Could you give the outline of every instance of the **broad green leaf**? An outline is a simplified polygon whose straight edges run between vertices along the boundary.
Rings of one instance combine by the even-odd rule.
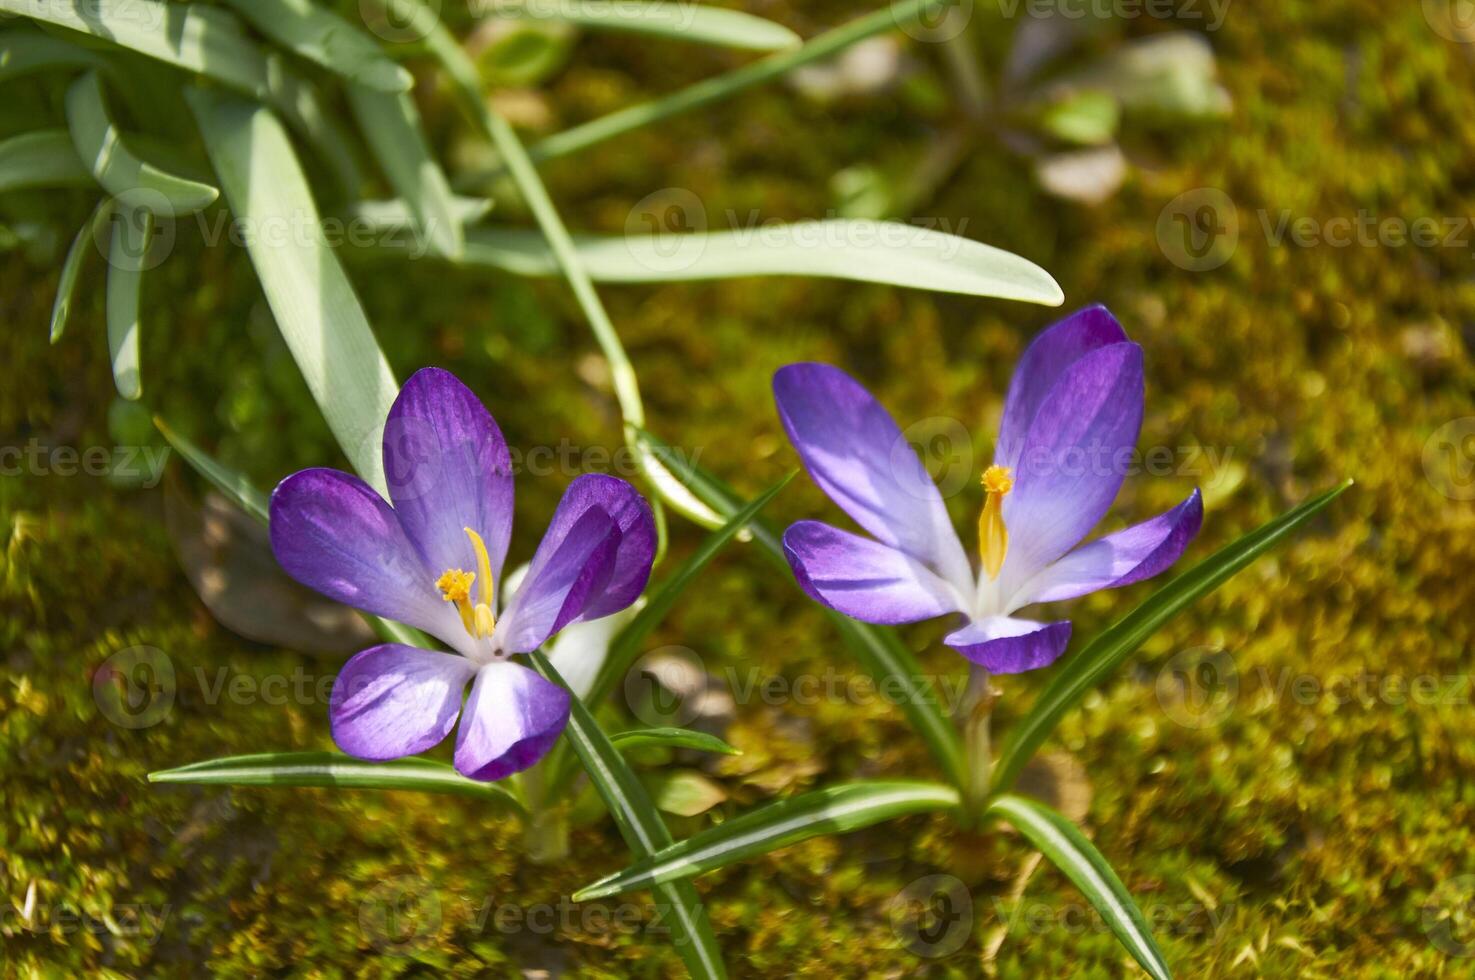
[[[109,267],[106,289],[106,308],[107,330],[113,374],[118,393],[125,399],[136,400],[142,395],[140,369],[141,289],[143,273],[148,266],[148,255],[154,232],[154,213],[146,208],[120,208],[115,208],[108,259]]]
[[[818,836],[843,833],[910,814],[953,809],[961,805],[958,790],[941,784],[912,781],[844,783],[768,804],[659,850],[622,871],[595,882],[573,894],[573,901],[585,901],[693,877]]]
[[[728,800],[728,794],[721,786],[701,773],[691,770],[676,769],[647,773],[644,778],[651,793],[654,804],[660,811],[683,817],[695,817]]]
[[[900,641],[893,630],[861,623],[826,609],[829,619],[874,679],[894,690],[897,706],[928,745],[946,776],[958,786],[965,785],[966,775],[963,750],[957,732],[939,703],[932,685],[913,654]],[[741,501],[725,483],[698,467],[645,430],[637,430],[637,439],[646,446],[705,503],[729,517],[740,509]],[[755,539],[761,544],[780,574],[792,577],[778,534],[756,519],[749,524]]]
[[[1171,974],[1141,912],[1121,881],[1097,849],[1071,821],[1052,809],[1028,798],[1007,794],[990,800],[986,813],[1007,821],[1017,829],[1077,886],[1101,915],[1121,943],[1154,980],[1170,980]]]
[[[667,828],[635,774],[577,696],[570,693],[570,717],[565,733],[632,852],[639,858],[653,854],[673,843]],[[673,942],[693,977],[725,978],[726,971],[705,909],[691,882],[656,885],[653,889],[659,900],[671,906]],[[535,669],[547,679],[566,687],[560,675],[540,652],[529,655]]]
[[[160,0],[0,0],[0,12],[16,14],[77,31],[193,72],[206,75],[240,91],[260,96],[269,92],[266,60],[228,11],[198,3],[167,3]]]
[[[580,260],[595,281],[618,283],[670,282],[757,276],[815,276],[868,282],[1057,306],[1064,295],[1050,274],[1029,260],[986,244],[928,228],[894,222],[853,219],[831,219],[711,232],[677,232],[624,236],[577,236],[572,239]],[[559,273],[554,255],[538,234],[513,229],[483,228],[468,231],[464,263],[489,266],[526,276],[551,276]]]
[[[413,76],[384,53],[373,38],[312,0],[228,0],[229,4],[246,20],[267,36],[302,58],[312,61],[354,83],[386,92],[404,92],[413,86]]]
[[[781,51],[722,75],[701,81],[649,102],[629,107],[553,135],[534,145],[529,151],[533,160],[542,161],[574,153],[638,128],[715,103],[747,89],[781,77],[799,67],[830,57],[867,38],[906,26],[923,15],[941,10],[954,0],[894,0],[875,11],[815,37],[798,47]]]
[[[669,39],[759,51],[775,51],[797,46],[803,41],[796,33],[781,25],[743,12],[699,5],[690,2],[674,3],[658,0],[642,3],[609,3],[602,0],[497,0],[484,9],[491,16],[568,22],[586,28],[642,33]]]
[[[265,524],[269,524],[269,498],[243,475],[225,466],[155,415],[153,420],[155,426],[174,450],[182,457],[191,468],[246,513]],[[421,630],[366,613],[361,613],[364,619],[384,641],[434,650],[436,645]]]
[[[1350,479],[1302,504],[1228,545],[1157,590],[1139,606],[1097,636],[1087,646],[1060,662],[1049,685],[1040,693],[1028,714],[1011,728],[994,770],[993,792],[1008,791],[1026,763],[1067,712],[1117,668],[1139,646],[1181,612],[1212,591],[1306,523],[1353,484]]]
[[[740,751],[721,739],[707,733],[671,727],[626,730],[610,736],[611,743],[622,751],[645,746],[656,746],[687,749],[729,755],[741,755]]]
[[[393,374],[337,256],[324,239],[319,214],[293,149],[282,126],[268,108],[209,91],[192,89],[187,93],[213,165],[235,218],[254,231],[246,245],[269,305],[285,341],[337,441],[361,477],[382,494],[386,494],[381,457],[382,428],[398,389]]]
[[[415,758],[378,762],[365,761],[339,753],[306,751],[268,753],[226,757],[148,774],[149,782],[213,785],[311,787],[351,789],[401,790],[458,795],[504,804],[526,817],[522,805],[510,791],[499,784],[470,780],[446,764]]]
[[[54,344],[61,339],[69,316],[80,272],[87,255],[93,251],[102,227],[111,215],[113,205],[111,199],[103,197],[74,238],[65,257],[59,276],[58,287],[53,306],[50,325],[50,342]]]
[[[347,90],[350,105],[385,175],[396,192],[404,199],[412,214],[417,235],[434,253],[453,259],[461,254],[464,242],[462,225],[447,178],[433,156],[422,131],[418,113],[410,96],[404,93],[389,93],[351,84]]]
[[[57,68],[83,68],[100,67],[104,61],[98,54],[38,30],[21,27],[0,32],[0,83],[31,73]]]
[[[0,140],[0,192],[36,187],[81,187],[95,185],[94,178],[78,156],[69,133],[64,130],[41,130]]]
[[[66,108],[70,134],[78,155],[103,187],[117,198],[121,209],[145,208],[167,217],[191,214],[213,203],[219,196],[219,190],[205,183],[169,173],[143,160],[129,148],[121,133],[109,117],[100,76],[97,71],[89,71],[77,79],[67,91]]]
[[[639,656],[642,643],[652,630],[664,620],[679,597],[730,540],[748,525],[764,507],[786,487],[795,474],[791,473],[735,513],[723,527],[709,535],[680,568],[650,593],[648,602],[612,643],[606,659],[586,700],[597,705],[606,697]]]

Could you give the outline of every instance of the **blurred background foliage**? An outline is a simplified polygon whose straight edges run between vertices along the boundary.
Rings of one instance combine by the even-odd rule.
[[[1045,115],[974,114],[940,47],[890,34],[845,59],[542,167],[571,228],[620,234],[637,202],[662,187],[695,193],[710,225],[841,213],[931,220],[1039,262],[1064,286],[1068,308],[1104,301],[1147,351],[1148,406],[1141,446],[1173,449],[1173,472],[1130,479],[1112,521],[1165,510],[1197,482],[1207,495],[1199,557],[1345,475],[1359,484],[1310,529],[1173,624],[1063,725],[1054,745],[1080,762],[1086,826],[1155,925],[1168,959],[1183,976],[1468,976],[1475,880],[1475,721],[1468,679],[1475,583],[1475,507],[1425,455],[1446,424],[1475,415],[1475,297],[1468,216],[1475,214],[1475,46],[1433,29],[1426,4],[1288,2],[1233,6],[1207,41],[1219,68],[1188,86],[1200,121],[1163,123],[1139,100],[1036,91]],[[560,910],[560,897],[625,862],[607,823],[577,831],[572,863],[547,869],[520,860],[517,828],[469,799],[148,786],[147,771],[229,753],[331,746],[325,704],[213,693],[220,677],[328,677],[336,659],[221,629],[190,585],[229,593],[247,620],[281,609],[228,519],[192,504],[202,489],[175,459],[163,484],[30,471],[0,479],[0,775],[0,942],[7,973],[144,975],[566,971],[589,976],[666,976],[681,969],[642,905],[633,931]],[[1,446],[153,445],[151,410],[266,488],[292,469],[342,461],[272,322],[243,251],[203,245],[188,223],[144,288],[144,404],[116,401],[103,334],[101,270],[87,271],[65,342],[49,348],[45,336],[61,253],[96,198],[90,191],[3,194]],[[851,369],[902,419],[960,420],[975,470],[987,455],[1013,361],[1053,312],[1016,304],[806,278],[601,289],[640,374],[653,430],[751,494],[796,464],[772,410],[768,378],[787,361],[824,359]],[[1069,884],[1048,868],[1021,878],[1031,849],[1002,832],[970,837],[937,817],[799,845],[699,882],[735,974],[1114,976],[1135,969]],[[568,478],[621,439],[607,368],[563,285],[403,259],[357,261],[349,272],[398,376],[430,363],[451,368],[485,398],[515,448],[571,445],[573,470],[520,477],[514,554],[527,554]],[[678,836],[759,800],[847,777],[932,774],[925,748],[886,703],[766,703],[756,695],[717,715],[742,756],[701,760],[708,811],[673,821]],[[504,113],[534,138],[737,66],[748,54],[543,27],[510,34],[460,23]],[[690,647],[721,682],[857,671],[816,608],[742,546],[728,550],[651,642]],[[114,726],[93,701],[92,672],[115,651],[138,644],[165,650],[179,676],[176,703],[156,726]],[[1226,193],[1238,213],[1238,245],[1218,269],[1186,271],[1163,252],[1158,219],[1177,196],[1205,187]],[[913,881],[943,872],[971,893],[971,938],[949,956],[921,957],[897,938],[894,898]],[[1382,218],[1464,221],[1463,245],[1297,246],[1270,234],[1285,214],[1324,221],[1365,211]],[[459,191],[494,195],[500,222],[528,219],[429,71],[414,96]],[[1230,653],[1239,685],[1228,706],[1171,696],[1185,650]],[[1142,17],[1077,40],[1066,68],[1083,71],[1176,26]],[[4,134],[58,123],[54,87],[27,77],[0,106]],[[852,4],[774,0],[748,7],[809,37],[858,13]],[[983,67],[1016,64],[1018,31],[981,14],[970,37]],[[1147,591],[1090,596],[1071,609],[1079,644]],[[773,508],[779,519],[832,515],[820,492],[800,479]],[[930,670],[962,674],[933,627],[906,634]],[[1032,677],[1004,679],[997,724],[1004,729],[1041,684]],[[1379,694],[1381,680],[1440,677],[1439,694],[1420,702]],[[407,942],[374,917],[406,891],[418,901]],[[552,906],[549,928],[506,927],[497,909]],[[1013,89],[999,66],[979,73],[997,109]],[[971,478],[949,502],[964,523],[980,504]],[[699,533],[676,523],[673,551],[689,551]]]

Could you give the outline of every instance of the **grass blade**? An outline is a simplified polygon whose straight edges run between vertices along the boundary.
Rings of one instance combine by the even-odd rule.
[[[1119,878],[1096,848],[1073,823],[1057,812],[1033,800],[1013,795],[1004,795],[991,800],[986,813],[1005,820],[1017,829],[1077,886],[1101,915],[1123,946],[1154,980],[1170,980],[1171,973],[1140,910]]]
[[[462,254],[464,241],[461,218],[445,174],[433,157],[421,127],[418,113],[410,97],[403,93],[388,93],[361,86],[349,86],[347,90],[351,107],[389,183],[410,208],[417,237],[417,250],[422,251],[426,242],[434,253],[454,259]]]
[[[218,189],[205,183],[169,173],[143,160],[130,150],[108,113],[100,75],[94,70],[84,74],[71,85],[66,96],[66,113],[71,137],[77,153],[96,179],[125,209],[145,207],[158,214],[171,217],[190,214],[207,207],[219,197]]]
[[[578,697],[571,694],[571,715],[565,733],[632,852],[638,857],[648,856],[672,844],[670,834],[642,784]],[[660,901],[670,904],[673,914],[673,942],[693,977],[720,978],[727,976],[705,909],[691,882],[657,885],[652,889]],[[558,673],[540,652],[529,655],[534,666],[545,678],[566,687]]]
[[[247,21],[268,37],[300,57],[315,63],[355,84],[386,92],[403,92],[412,88],[413,78],[409,72],[387,56],[373,39],[336,14],[309,0],[228,0],[230,6]]]
[[[757,51],[775,51],[797,46],[803,41],[797,34],[782,25],[738,11],[702,6],[687,2],[673,4],[661,0],[640,4],[612,4],[598,0],[498,0],[486,9],[492,16],[565,22],[588,28],[639,33],[675,40]]]
[[[116,209],[108,257],[109,267],[106,290],[107,331],[113,375],[118,392],[124,399],[137,400],[142,394],[140,370],[141,288],[154,228],[153,212],[145,208],[120,208]]]
[[[1172,618],[1209,593],[1301,527],[1353,484],[1348,480],[1294,508],[1225,547],[1157,590],[1145,601],[1059,665],[1050,684],[1041,693],[1027,715],[1011,729],[994,769],[993,792],[1008,791],[1028,760],[1051,733],[1064,714],[1115,670],[1128,656]]]
[[[95,185],[95,179],[78,156],[69,132],[57,129],[31,132],[0,140],[0,192],[37,187],[82,187]]]
[[[843,833],[909,814],[951,809],[961,805],[958,790],[941,784],[911,781],[844,783],[768,804],[661,849],[627,868],[575,892],[573,901],[585,901],[689,878],[819,836]]]
[[[398,386],[370,327],[366,315],[338,259],[324,239],[319,215],[296,155],[282,126],[268,108],[209,91],[191,89],[187,94],[221,185],[235,217],[254,229],[290,228],[292,235],[250,235],[247,248],[280,331],[338,443],[359,474],[382,494],[386,492],[381,459],[381,432]]]
[[[790,474],[740,509],[719,529],[708,536],[682,566],[649,595],[649,601],[614,641],[586,700],[597,705],[605,698],[638,657],[641,643],[668,614],[681,594],[732,538],[747,526],[792,480],[794,473]]]
[[[912,654],[889,629],[861,623],[829,610],[825,611],[845,642],[877,682],[895,686],[898,692],[895,702],[916,732],[924,739],[947,778],[958,786],[965,785],[966,767],[959,735],[936,698],[935,689]],[[738,511],[742,501],[727,485],[679,455],[649,432],[639,430],[636,437],[702,500],[721,514],[730,516]],[[756,519],[750,524],[754,537],[785,575],[792,576],[777,533]]]
[[[622,751],[645,746],[658,746],[674,748],[682,748],[727,755],[742,755],[740,751],[721,739],[707,733],[672,727],[627,730],[611,735],[610,740],[613,745]]]
[[[308,787],[417,791],[464,796],[504,804],[526,817],[521,804],[509,790],[498,784],[471,780],[461,775],[450,765],[416,758],[379,762],[366,761],[339,753],[310,751],[268,753],[226,757],[148,774],[149,782],[211,785]]]
[[[0,83],[31,73],[58,68],[94,68],[104,65],[103,59],[95,53],[40,31],[28,28],[17,28],[0,33]]]
[[[1048,272],[1029,260],[986,244],[939,231],[896,222],[834,219],[719,232],[638,236],[574,236],[573,245],[593,280],[617,283],[668,282],[756,276],[810,276],[844,279],[1058,306],[1063,302],[1063,292]],[[464,261],[528,276],[554,276],[560,270],[551,249],[535,232],[488,228],[469,231]]]
[[[53,305],[50,324],[50,343],[55,344],[61,339],[70,313],[81,269],[97,238],[103,225],[112,213],[112,199],[102,198],[71,243],[60,270],[57,293]]]

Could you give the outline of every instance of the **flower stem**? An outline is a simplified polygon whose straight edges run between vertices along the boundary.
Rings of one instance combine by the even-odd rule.
[[[974,668],[970,679],[969,694],[964,706],[963,729],[967,784],[965,788],[966,811],[972,816],[980,814],[989,795],[993,765],[990,726],[992,710],[998,694],[990,685],[987,672],[980,668]]]

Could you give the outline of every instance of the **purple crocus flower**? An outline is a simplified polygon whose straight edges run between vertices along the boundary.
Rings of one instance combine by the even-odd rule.
[[[799,582],[814,600],[856,619],[877,624],[909,623],[959,613],[965,621],[945,638],[946,643],[991,673],[1015,673],[1049,665],[1065,650],[1072,629],[1068,621],[1041,623],[1014,615],[1025,606],[1068,599],[1150,578],[1173,564],[1200,529],[1203,507],[1198,490],[1165,514],[1076,548],[1111,506],[1125,477],[1138,438],[1144,406],[1142,352],[1103,306],[1082,310],[1042,332],[1025,351],[1010,384],[993,464],[981,476],[986,496],[979,523],[979,569],[975,574],[934,483],[886,410],[854,379],[834,366],[812,363],[788,365],[774,375],[775,398],[787,433],[816,484],[868,533],[867,538],[814,521],[797,522],[784,533],[784,549]]]
[[[329,469],[308,469],[289,476],[273,491],[269,533],[277,560],[293,578],[339,602],[425,630],[457,651],[437,652],[396,644],[377,645],[350,658],[334,684],[330,709],[334,740],[346,754],[383,761],[423,752],[442,741],[461,718],[454,754],[455,767],[465,776],[491,782],[533,765],[551,748],[568,721],[568,693],[509,657],[534,650],[568,624],[609,616],[635,602],[647,583],[656,544],[652,514],[644,499],[624,480],[602,475],[582,475],[569,485],[519,587],[497,618],[497,589],[512,529],[513,491],[509,450],[494,419],[471,391],[446,370],[423,369],[405,383],[387,418],[382,452],[391,505],[358,477]]]

